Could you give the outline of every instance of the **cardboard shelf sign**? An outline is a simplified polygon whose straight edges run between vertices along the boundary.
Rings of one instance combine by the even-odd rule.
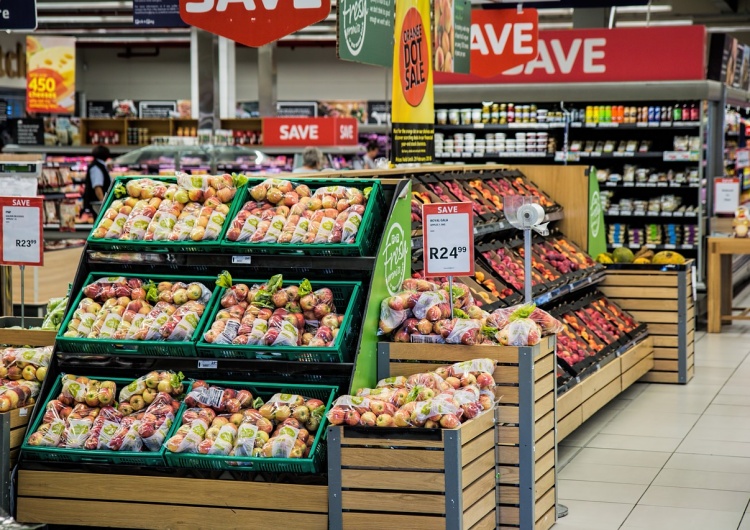
[[[0,265],[6,265],[43,266],[43,260],[43,201],[42,197],[0,197],[0,241],[2,241],[2,251],[0,255]]]
[[[493,77],[518,66],[523,65],[536,58],[538,54],[538,13],[536,9],[525,9],[521,11],[514,9],[473,9],[471,16],[471,74],[483,77]]]
[[[425,204],[422,211],[423,233],[423,260],[425,277],[468,276],[474,276],[474,252],[473,209],[471,203],[442,203],[440,204]]]
[[[259,47],[276,41],[284,37],[325,19],[330,14],[331,4],[329,0],[180,0],[180,16],[185,23],[251,47]]]

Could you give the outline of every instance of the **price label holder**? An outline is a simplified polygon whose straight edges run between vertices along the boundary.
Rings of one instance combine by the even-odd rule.
[[[423,227],[424,273],[425,277],[464,276],[474,276],[473,212],[471,203],[442,203],[440,204],[424,204],[423,209]]]

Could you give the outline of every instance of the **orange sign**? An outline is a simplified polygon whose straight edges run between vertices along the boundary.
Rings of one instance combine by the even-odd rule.
[[[28,36],[27,41],[27,69],[26,110],[30,113],[44,113],[73,114],[75,107],[75,73],[76,69],[75,50],[75,39],[63,37],[36,37]]]
[[[526,9],[520,11],[514,9],[472,9],[471,40],[471,73],[483,77],[493,77],[513,68],[527,63],[537,58],[538,50],[538,13],[536,9]]]

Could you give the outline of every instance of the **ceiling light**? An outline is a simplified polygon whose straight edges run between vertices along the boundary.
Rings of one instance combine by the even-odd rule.
[[[567,29],[571,29],[574,27],[572,22],[552,22],[546,23],[542,22],[537,25],[540,30],[546,30]]]
[[[133,19],[132,15],[115,15],[93,16],[85,16],[80,15],[76,16],[38,16],[38,24],[88,24],[99,23],[122,24],[133,24]]]
[[[630,21],[620,21],[616,22],[616,27],[644,27],[687,26],[693,25],[693,21],[690,19],[674,19],[674,20]]]
[[[621,6],[616,7],[617,14],[644,13],[666,13],[672,11],[672,5],[653,5],[649,6],[647,5],[641,6],[640,4],[635,6]]]
[[[569,16],[573,14],[573,8],[543,8],[538,10],[539,17],[554,16]]]
[[[750,25],[741,25],[739,26],[716,26],[706,27],[706,31],[709,33],[727,33],[746,32],[750,31]]]
[[[132,1],[126,1],[120,0],[118,1],[84,2],[69,2],[65,1],[59,2],[37,2],[37,11],[53,11],[88,10],[132,10]]]

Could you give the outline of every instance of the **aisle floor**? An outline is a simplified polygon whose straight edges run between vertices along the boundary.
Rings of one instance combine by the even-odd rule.
[[[750,323],[728,327],[719,335],[696,334],[696,377],[686,386],[636,383],[560,443],[559,502],[569,507],[569,515],[559,520],[554,529],[597,530],[750,530]]]

